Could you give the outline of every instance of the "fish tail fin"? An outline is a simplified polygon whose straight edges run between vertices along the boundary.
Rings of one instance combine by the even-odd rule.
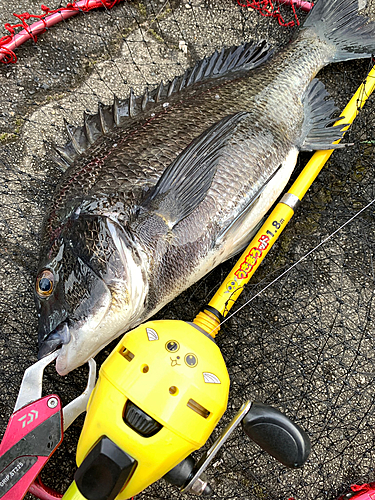
[[[302,29],[313,29],[318,37],[331,45],[335,48],[329,62],[336,62],[360,58],[370,57],[375,51],[375,22],[370,22],[367,17],[358,14],[358,0],[318,0],[306,19]]]

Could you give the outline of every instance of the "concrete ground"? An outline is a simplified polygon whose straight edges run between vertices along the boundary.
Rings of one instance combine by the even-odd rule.
[[[375,406],[373,393],[374,365],[373,313],[375,226],[373,205],[264,292],[252,300],[256,293],[311,250],[375,198],[374,165],[375,131],[375,105],[372,96],[347,137],[354,145],[344,151],[336,152],[304,200],[298,212],[239,301],[239,305],[252,301],[225,324],[218,340],[228,367],[232,382],[228,411],[219,427],[224,426],[247,398],[272,404],[287,413],[309,432],[313,445],[311,457],[303,469],[291,472],[278,464],[238,431],[218,456],[208,473],[215,499],[333,499],[351,483],[374,481]],[[61,174],[52,161],[51,142],[66,143],[63,118],[74,124],[81,124],[83,111],[95,112],[98,101],[111,103],[114,94],[125,98],[131,86],[138,93],[183,71],[197,60],[223,46],[230,46],[252,38],[267,38],[277,47],[287,43],[294,32],[249,9],[242,9],[229,0],[143,0],[123,3],[111,11],[104,10],[83,14],[49,30],[35,43],[29,42],[17,50],[18,63],[0,66],[0,434],[4,431],[15,402],[23,370],[37,359],[37,321],[33,297],[33,287],[38,258],[38,236],[46,205]],[[210,298],[235,262],[231,261],[216,269],[159,313],[158,317],[190,320]],[[369,60],[326,67],[319,75],[341,110],[370,69]],[[42,479],[59,491],[65,491],[73,477],[76,443],[84,420],[81,416],[68,431],[64,442],[45,469]],[[83,390],[87,373],[85,366],[61,379],[50,366],[45,376],[45,392],[58,392],[65,404]],[[39,12],[39,0],[17,0],[0,3],[0,25],[12,21],[12,12]],[[136,498],[152,500],[184,497],[161,480]],[[375,4],[370,2],[365,12],[375,21]],[[97,357],[100,364],[110,352],[108,348]],[[308,155],[302,155],[298,168],[307,160]],[[290,19],[290,10],[285,7],[282,12]]]

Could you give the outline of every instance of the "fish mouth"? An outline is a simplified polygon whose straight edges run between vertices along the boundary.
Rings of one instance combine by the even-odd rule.
[[[47,337],[40,343],[38,353],[38,358],[39,360],[50,354],[65,345],[69,343],[71,339],[71,334],[68,326],[66,322],[62,322],[53,331],[49,333]]]

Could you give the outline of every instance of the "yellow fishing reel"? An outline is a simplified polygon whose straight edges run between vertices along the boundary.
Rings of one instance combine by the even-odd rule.
[[[305,433],[277,410],[265,405],[246,402],[230,424],[197,464],[190,454],[205,444],[226,409],[230,382],[222,355],[212,337],[196,324],[179,321],[151,321],[126,334],[102,366],[96,386],[91,396],[84,425],[77,449],[77,470],[74,482],[64,496],[64,500],[124,500],[132,497],[162,477],[184,491],[206,495],[211,493],[210,487],[202,474],[219,449],[240,422],[250,437],[288,466],[295,467],[303,464],[310,451],[309,439]]]
[[[77,451],[77,462],[80,466],[75,477],[79,489],[86,498],[91,498],[90,493],[93,489],[112,485],[112,481],[104,480],[99,474],[92,479],[92,467],[101,469],[103,448],[111,450],[117,458],[122,460],[118,479],[121,483],[121,488],[118,492],[118,499],[130,498],[167,473],[194,451],[203,446],[226,409],[230,382],[221,352],[211,337],[194,325],[180,321],[153,321],[142,325],[125,335],[121,341],[102,366],[97,383],[90,400],[86,418]]]

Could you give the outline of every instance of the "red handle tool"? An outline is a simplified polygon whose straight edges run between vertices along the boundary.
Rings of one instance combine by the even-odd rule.
[[[96,373],[96,365],[94,360],[89,360],[89,377],[86,389],[80,396],[63,408],[58,396],[54,394],[42,397],[42,380],[45,367],[57,358],[58,352],[54,352],[26,369],[21,385],[14,411],[10,419],[2,441],[0,445],[0,500],[22,500],[28,490],[50,457],[62,442],[64,430],[84,411],[95,383]]]

